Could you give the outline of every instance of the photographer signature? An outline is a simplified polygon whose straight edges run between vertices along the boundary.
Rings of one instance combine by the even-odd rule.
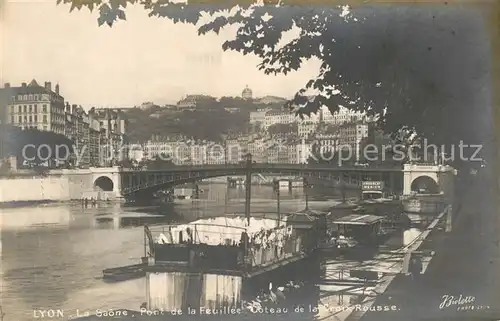
[[[472,296],[465,296],[461,294],[459,296],[447,295],[443,295],[441,298],[442,300],[439,306],[439,309],[443,309],[448,308],[452,306],[460,306],[470,304],[474,302],[476,297]]]

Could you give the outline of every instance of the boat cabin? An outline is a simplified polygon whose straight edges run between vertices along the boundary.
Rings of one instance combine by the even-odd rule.
[[[295,232],[295,236],[303,237],[304,240],[308,240],[306,244],[304,241],[303,245],[306,251],[313,250],[318,246],[318,242],[326,238],[326,231],[327,227],[326,216],[327,213],[323,213],[319,212],[306,210],[307,211],[301,211],[286,215],[283,220],[283,221],[286,226],[292,227]]]
[[[361,190],[362,198],[361,196],[362,201],[365,201],[382,199],[385,197],[384,188],[384,182],[382,181],[363,181],[362,183]]]
[[[342,236],[346,238],[353,239],[360,243],[369,243],[375,240],[379,234],[380,230],[381,224],[384,218],[380,216],[370,215],[364,215],[352,214],[341,218],[333,222],[336,228],[339,237]]]

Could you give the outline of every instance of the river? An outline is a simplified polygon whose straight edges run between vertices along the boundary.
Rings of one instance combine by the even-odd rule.
[[[123,204],[99,204],[95,207],[83,208],[80,203],[47,205],[43,206],[7,209],[3,209],[0,217],[2,236],[2,267],[1,276],[2,284],[1,303],[5,321],[21,321],[34,319],[34,309],[62,309],[68,316],[76,309],[85,310],[126,308],[138,310],[141,303],[146,301],[145,279],[140,279],[111,284],[105,283],[101,278],[103,269],[137,263],[143,254],[143,229],[140,225],[145,221],[137,221],[137,216],[161,210],[166,217],[181,217],[187,221],[206,216],[213,216],[244,211],[244,189],[229,189],[223,184],[202,184],[204,200],[194,203],[180,204],[160,209],[149,207],[130,207]],[[252,190],[252,212],[271,212],[276,210],[275,195],[270,187],[254,186]],[[334,204],[340,193],[331,189],[311,189],[309,207],[318,210],[324,210]],[[282,212],[291,212],[304,209],[304,194],[301,188],[282,192],[280,206]],[[136,219],[126,219],[133,215]]]

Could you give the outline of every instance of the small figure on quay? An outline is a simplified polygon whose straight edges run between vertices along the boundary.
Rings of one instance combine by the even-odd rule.
[[[412,278],[413,281],[417,281],[422,271],[422,264],[421,260],[419,256],[413,256],[411,259],[409,268],[410,274]]]

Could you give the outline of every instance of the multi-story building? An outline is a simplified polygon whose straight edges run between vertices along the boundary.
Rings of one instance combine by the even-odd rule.
[[[365,113],[353,111],[341,106],[337,112],[331,113],[325,106],[320,109],[320,117],[322,122],[325,123],[337,125],[348,123],[363,121],[365,118]]]
[[[323,155],[326,157],[330,157],[331,154],[336,152],[339,145],[339,133],[320,133],[315,136],[315,144],[314,148],[315,152],[319,155]]]
[[[250,112],[250,116],[249,123],[254,125],[263,124],[265,120],[266,113],[271,110],[268,108],[264,108],[262,109],[258,109],[260,110]]]
[[[206,163],[209,164],[225,164],[226,161],[225,156],[225,149],[223,145],[212,142],[208,142],[206,145],[206,159],[207,159]]]
[[[105,141],[105,132],[100,126],[100,121],[94,117],[96,116],[89,112],[89,140],[88,138],[89,145],[88,150],[89,148],[89,166],[96,167],[100,166],[101,141]]]
[[[302,139],[296,146],[296,152],[297,154],[296,163],[301,164],[307,164],[312,154],[313,147],[313,143],[312,140],[308,139]]]
[[[349,149],[352,156],[356,162],[360,162],[364,155],[364,150],[366,146],[370,141],[373,136],[373,127],[371,123],[362,123],[358,124],[354,123],[347,123],[339,127],[339,148],[344,150]]]
[[[226,162],[231,164],[238,163],[244,160],[245,156],[248,152],[248,143],[249,141],[247,136],[241,135],[230,137],[226,138],[225,142],[226,158]]]
[[[298,135],[301,137],[306,138],[310,136],[311,134],[315,133],[318,127],[318,122],[313,121],[309,120],[305,120],[298,123]]]
[[[56,85],[54,91],[50,82],[46,82],[42,88],[34,79],[28,84],[22,83],[20,87],[10,87],[10,84],[6,84],[6,88],[10,89],[12,95],[6,111],[6,122],[23,129],[30,128],[46,131],[50,131],[55,133],[64,135],[66,118],[65,113],[64,99],[59,92],[59,85]]]
[[[303,139],[293,138],[287,143],[287,147],[288,155],[287,163],[292,164],[299,164],[298,151],[300,147],[298,147],[302,140]]]
[[[296,121],[296,117],[294,113],[283,111],[268,111],[265,115],[263,124],[263,128],[266,129],[273,125],[278,124],[290,124]]]
[[[196,109],[197,106],[200,101],[210,99],[214,99],[213,97],[205,95],[188,95],[176,103],[178,109],[187,110],[192,110]]]
[[[271,139],[267,137],[261,136],[249,140],[248,145],[248,151],[252,156],[252,158],[255,162],[260,163],[267,163],[268,159],[267,150],[271,143]]]
[[[9,155],[9,150],[7,140],[7,130],[6,126],[1,126],[8,123],[7,118],[7,110],[9,106],[14,95],[13,90],[7,82],[4,88],[0,88],[0,167],[1,169],[2,159],[4,159],[6,163]]]
[[[159,157],[163,160],[170,161],[176,165],[193,165],[216,164],[225,164],[225,150],[223,146],[214,142],[188,139],[182,140],[167,139],[163,141],[150,141],[143,144],[135,144],[129,151],[129,158],[139,162],[145,160],[153,160]]]
[[[112,166],[128,157],[126,130],[127,124],[122,112],[118,110],[108,109],[98,110],[92,109],[90,111],[99,122],[101,130],[103,131],[104,138],[101,139],[100,146],[101,159],[100,160],[101,166]]]

